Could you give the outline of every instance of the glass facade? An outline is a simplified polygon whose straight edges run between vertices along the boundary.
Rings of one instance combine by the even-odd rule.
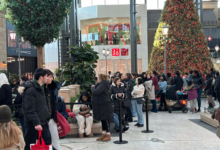
[[[99,18],[95,19],[91,19],[93,23],[91,25],[91,20],[81,20],[80,23],[80,28],[82,32],[82,41],[93,46],[98,45],[130,45],[130,18]],[[137,43],[141,45],[141,27],[140,18],[137,18]]]
[[[81,7],[85,7],[97,5],[119,5],[126,4],[130,4],[130,0],[81,0]],[[145,4],[145,0],[136,0],[136,3],[139,4]],[[154,1],[156,0],[152,0],[150,1]]]

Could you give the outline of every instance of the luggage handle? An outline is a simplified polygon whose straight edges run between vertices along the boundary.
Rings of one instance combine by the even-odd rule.
[[[39,136],[38,139],[37,146],[46,146],[46,145],[42,137],[42,131],[40,129],[38,132]],[[41,139],[41,145],[40,142],[40,137]]]

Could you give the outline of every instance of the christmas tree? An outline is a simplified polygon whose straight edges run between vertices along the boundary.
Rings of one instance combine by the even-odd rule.
[[[154,70],[160,73],[164,73],[164,35],[162,35],[162,27],[166,24],[169,28],[169,32],[166,39],[166,59],[167,65],[166,72],[174,73],[176,71],[180,71],[182,74],[191,70],[198,70],[201,74],[208,73],[213,66],[208,48],[206,37],[202,29],[202,26],[199,20],[199,17],[194,4],[193,0],[167,0],[162,13],[161,17],[159,21],[159,25],[155,37],[154,44],[150,59],[149,70]]]

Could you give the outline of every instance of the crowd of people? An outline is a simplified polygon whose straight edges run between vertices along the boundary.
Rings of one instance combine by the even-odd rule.
[[[134,125],[139,128],[144,127],[143,105],[145,104],[146,98],[152,102],[152,108],[151,113],[155,114],[159,111],[167,111],[166,94],[168,88],[175,85],[175,91],[186,91],[190,102],[192,113],[201,112],[201,95],[203,90],[207,96],[209,108],[213,108],[215,104],[213,97],[220,102],[220,78],[219,73],[211,69],[211,72],[203,76],[196,70],[181,76],[178,70],[174,75],[170,73],[160,75],[155,71],[151,71],[148,75],[145,71],[142,74],[130,73],[123,74],[119,72],[112,74],[110,71],[108,75],[102,74],[98,74],[96,84],[92,85],[91,88],[92,93],[82,92],[76,103],[80,103],[73,106],[73,112],[76,116],[78,127],[79,137],[82,138],[85,136],[89,137],[93,137],[92,128],[93,120],[101,121],[102,125],[102,135],[96,140],[106,142],[111,140],[110,126],[110,122],[114,122],[116,132],[120,132],[119,120],[120,110],[118,101],[122,100],[122,132],[129,131],[129,122],[138,122]],[[7,76],[1,72],[0,77],[0,139],[8,142],[0,142],[0,149],[7,150],[13,150],[13,147],[18,147],[21,149],[30,150],[30,144],[35,143],[38,136],[38,131],[42,129],[42,136],[47,146],[48,145],[52,144],[54,150],[59,150],[60,148],[59,138],[57,126],[57,111],[67,119],[68,119],[68,114],[65,105],[57,105],[57,103],[64,103],[63,97],[58,97],[58,92],[60,87],[60,83],[56,82],[53,77],[53,74],[50,70],[39,68],[35,72],[33,79],[23,76],[21,78],[18,86],[16,81],[14,80],[11,86],[9,83]],[[22,128],[22,132],[10,118],[14,109],[14,117],[19,118]],[[14,102],[15,107],[12,107],[12,92],[17,95]],[[156,98],[160,98],[160,105],[158,110],[157,105]]]

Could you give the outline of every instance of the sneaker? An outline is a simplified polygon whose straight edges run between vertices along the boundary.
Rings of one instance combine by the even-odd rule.
[[[157,114],[157,112],[150,111],[152,112],[150,113]]]

